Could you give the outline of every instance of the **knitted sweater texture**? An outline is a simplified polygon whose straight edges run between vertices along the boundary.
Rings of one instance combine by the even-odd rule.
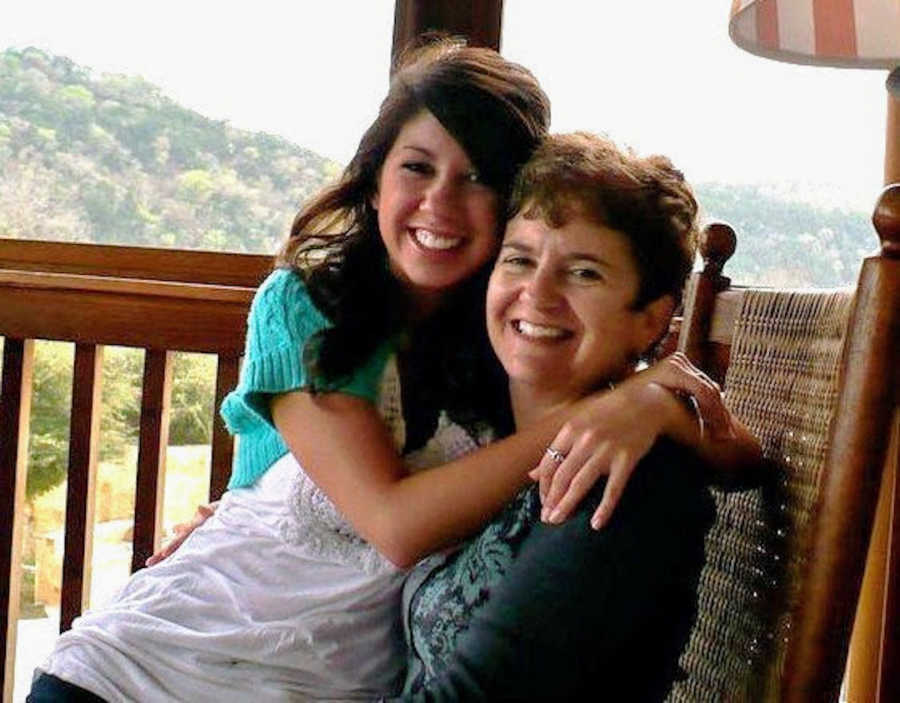
[[[224,400],[220,412],[230,433],[238,436],[237,448],[228,489],[252,485],[275,461],[290,451],[273,423],[269,407],[270,400],[274,395],[295,390],[312,389],[348,393],[375,402],[382,373],[394,346],[388,342],[382,343],[368,361],[349,377],[335,384],[308,377],[308,371],[303,361],[306,345],[314,335],[331,325],[330,321],[316,308],[299,274],[291,270],[279,269],[272,273],[258,289],[249,313],[244,361],[238,385]]]

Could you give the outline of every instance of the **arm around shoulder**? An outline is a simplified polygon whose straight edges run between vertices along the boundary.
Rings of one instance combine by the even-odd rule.
[[[510,700],[662,700],[678,671],[678,656],[689,633],[696,606],[696,585],[703,559],[703,539],[712,517],[711,498],[702,486],[694,459],[664,440],[641,462],[612,519],[602,531],[591,530],[587,523],[602,493],[602,482],[582,504],[573,518],[560,526],[535,524],[506,574],[458,640],[454,655],[446,670],[403,701]]]
[[[424,556],[467,537],[483,525],[529,482],[527,471],[536,465],[550,439],[567,418],[568,409],[557,413],[529,429],[435,468],[408,474],[386,428],[371,402],[347,394],[292,392],[274,396],[270,409],[279,433],[309,476],[329,497],[362,536],[395,565],[406,568]]]

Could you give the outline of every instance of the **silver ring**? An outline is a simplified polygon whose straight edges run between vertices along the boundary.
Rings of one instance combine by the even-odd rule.
[[[557,463],[561,463],[566,459],[566,455],[558,450],[552,447],[548,446],[545,451],[546,454]]]

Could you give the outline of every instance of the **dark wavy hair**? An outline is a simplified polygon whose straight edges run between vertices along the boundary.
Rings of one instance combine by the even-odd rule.
[[[583,132],[548,136],[518,174],[508,208],[509,219],[520,212],[527,218],[541,218],[552,227],[560,227],[573,217],[579,216],[624,233],[639,272],[640,286],[632,307],[638,310],[667,293],[676,303],[680,302],[686,279],[693,266],[698,238],[698,205],[689,184],[667,157],[656,155],[641,157],[603,137]]]
[[[412,303],[402,284],[391,275],[372,200],[377,190],[379,170],[405,122],[427,109],[460,144],[486,183],[500,195],[501,208],[505,208],[515,174],[546,133],[550,118],[549,101],[531,72],[488,49],[469,47],[459,40],[443,38],[405,52],[397,62],[385,100],[338,183],[319,194],[295,217],[289,239],[276,259],[276,265],[293,268],[303,276],[313,301],[332,323],[304,352],[304,361],[312,372],[309,377],[333,382],[350,374],[364,362],[382,342],[409,330]],[[487,275],[486,269],[455,288],[439,311],[418,326],[404,369],[404,389],[414,385],[420,404],[451,410],[460,420],[470,407],[486,412],[496,405],[496,383],[483,381],[491,355],[484,331],[483,301]]]

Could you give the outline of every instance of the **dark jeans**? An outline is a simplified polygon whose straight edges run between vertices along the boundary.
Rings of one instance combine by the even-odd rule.
[[[103,699],[91,692],[46,673],[42,673],[34,682],[30,693],[26,699],[26,703],[106,703]]]

